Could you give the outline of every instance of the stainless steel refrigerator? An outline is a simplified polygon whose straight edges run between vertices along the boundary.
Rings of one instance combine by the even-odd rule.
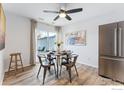
[[[123,21],[121,22],[113,23],[102,25],[99,26],[99,75],[110,78],[113,80],[123,82],[124,84],[124,23]]]

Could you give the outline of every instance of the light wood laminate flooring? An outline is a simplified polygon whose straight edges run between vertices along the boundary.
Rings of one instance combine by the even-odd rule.
[[[105,78],[98,75],[98,73],[97,69],[92,67],[81,64],[77,63],[79,64],[76,64],[79,75],[79,77],[76,76],[76,73],[74,68],[72,68],[72,83],[69,82],[69,78],[68,73],[66,70],[67,69],[63,67],[62,70],[61,77],[60,75],[59,79],[56,78],[54,73],[54,69],[52,67],[51,69],[51,73],[47,72],[45,83],[45,85],[124,85],[121,83],[113,81],[110,79]],[[24,72],[18,71],[18,74],[15,76],[13,72],[7,73],[6,72],[4,80],[3,85],[42,85],[43,72],[43,68],[41,68],[41,72],[40,73],[39,78],[36,77],[38,69],[39,69],[39,64],[35,65],[37,66],[31,66],[23,68],[25,69]]]

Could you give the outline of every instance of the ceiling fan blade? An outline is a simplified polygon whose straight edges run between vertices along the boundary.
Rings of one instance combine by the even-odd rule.
[[[57,11],[55,11],[43,10],[43,12],[48,13],[60,13]]]
[[[72,13],[81,12],[83,9],[82,8],[79,8],[75,9],[68,10],[65,12],[69,14]]]
[[[67,14],[65,18],[70,21],[71,20],[73,19],[69,16]]]
[[[59,17],[59,15],[55,17],[54,20],[55,22]]]

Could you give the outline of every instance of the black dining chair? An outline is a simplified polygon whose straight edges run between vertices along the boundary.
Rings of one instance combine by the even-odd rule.
[[[60,76],[61,74],[62,66],[65,66],[67,69],[69,74],[70,82],[71,83],[72,82],[71,75],[71,68],[74,67],[77,75],[78,77],[78,72],[76,67],[76,63],[78,56],[79,55],[73,54],[71,55],[69,60],[65,60],[69,62],[62,62],[60,66]]]
[[[55,73],[56,76],[56,70],[54,61],[56,61],[56,57],[54,57],[54,53],[53,55],[51,52],[47,54],[47,59],[49,60],[50,64],[54,65]],[[48,69],[50,73],[50,66]]]
[[[61,58],[62,62],[68,62],[69,58],[70,60],[70,54],[71,56],[72,52],[65,51],[61,53],[62,57]]]
[[[56,58],[55,54],[56,52],[55,51],[52,51],[48,53],[51,55],[52,60],[55,60]]]
[[[37,79],[38,77],[42,66],[44,68],[43,77],[43,86],[44,84],[47,70],[50,70],[50,67],[53,66],[54,66],[55,74],[56,77],[56,72],[55,63],[49,60],[49,58],[44,55],[38,55],[39,63],[40,61],[40,65],[37,75]]]

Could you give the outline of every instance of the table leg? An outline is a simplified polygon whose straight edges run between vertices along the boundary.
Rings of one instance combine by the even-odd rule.
[[[57,64],[56,62],[57,68],[57,78],[59,78],[59,69],[60,65],[59,67],[60,63],[60,55],[57,55]]]
[[[59,67],[59,63],[58,65],[59,61],[59,57],[57,55],[57,65],[56,63],[57,67],[57,72],[56,76],[58,79]]]
[[[57,64],[57,79],[58,77],[58,62]]]

